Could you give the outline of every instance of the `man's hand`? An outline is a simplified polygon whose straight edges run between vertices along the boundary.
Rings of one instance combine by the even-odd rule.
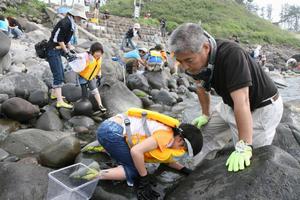
[[[196,127],[200,129],[203,125],[204,125],[208,123],[208,121],[209,117],[205,115],[202,115],[198,117],[193,120],[192,123],[193,125],[198,126]]]
[[[144,176],[141,176],[137,178],[134,184],[135,189],[137,197],[138,200],[157,200],[160,195],[160,194],[155,191],[151,188],[151,184],[148,175]]]
[[[245,169],[245,166],[250,166],[250,160],[252,156],[252,148],[251,146],[246,144],[243,140],[241,140],[236,144],[235,149],[235,151],[231,153],[230,157],[227,159],[226,166],[228,166],[228,171],[232,171],[237,172],[237,171]]]

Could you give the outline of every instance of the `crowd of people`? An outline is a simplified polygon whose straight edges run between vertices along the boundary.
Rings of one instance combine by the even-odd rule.
[[[204,30],[199,24],[189,23],[182,24],[173,31],[169,39],[169,52],[165,51],[164,45],[158,44],[149,49],[137,46],[132,40],[136,36],[142,39],[140,24],[136,23],[125,34],[120,49],[131,48],[129,52],[124,52],[120,59],[125,66],[127,74],[140,73],[147,71],[162,71],[164,67],[168,67],[170,59],[176,60],[175,65],[194,80],[197,86],[196,90],[201,108],[202,113],[189,124],[181,123],[177,120],[165,115],[146,110],[131,110],[114,116],[101,123],[97,131],[97,138],[108,154],[118,162],[119,166],[110,169],[106,169],[82,177],[88,179],[97,177],[103,180],[126,180],[128,185],[136,187],[137,199],[158,199],[159,195],[151,186],[145,163],[150,162],[164,163],[186,175],[190,174],[192,170],[177,162],[186,155],[197,156],[200,164],[204,159],[213,158],[216,152],[220,150],[230,141],[234,144],[234,149],[224,164],[230,172],[240,171],[250,166],[253,149],[271,144],[283,112],[283,103],[277,88],[273,82],[258,64],[264,65],[266,59],[263,55],[259,58],[261,46],[257,46],[252,55],[240,46],[236,36],[233,41],[216,39]],[[53,76],[51,98],[57,100],[56,107],[71,109],[72,105],[64,100],[61,89],[64,82],[64,70],[61,55],[71,62],[77,58],[73,46],[70,42],[79,21],[87,19],[83,6],[75,4],[73,8],[55,25],[48,43],[47,59]],[[96,99],[100,112],[105,113],[107,109],[103,106],[96,82],[101,76],[101,64],[104,51],[102,45],[96,41],[83,56],[86,64],[78,74],[83,98],[87,98],[88,88]],[[21,32],[21,27],[9,17],[6,21],[2,16],[0,23],[1,30],[9,32],[18,36],[19,31],[12,31],[12,27],[17,27]],[[211,111],[210,104],[210,92],[212,88],[223,100]],[[161,36],[165,37],[166,27],[166,19],[160,19]]]

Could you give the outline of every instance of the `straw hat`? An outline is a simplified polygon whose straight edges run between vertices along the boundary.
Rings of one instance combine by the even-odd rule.
[[[74,4],[73,8],[72,8],[68,13],[74,16],[81,17],[81,18],[86,20],[87,18],[85,13],[85,9],[84,5],[78,4]]]

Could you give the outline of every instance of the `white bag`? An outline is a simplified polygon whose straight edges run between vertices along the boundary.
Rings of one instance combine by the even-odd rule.
[[[85,69],[86,67],[86,57],[88,56],[87,53],[79,53],[81,54],[76,54],[77,57],[78,58],[73,61],[69,63],[69,65],[72,69],[74,72],[79,73]]]

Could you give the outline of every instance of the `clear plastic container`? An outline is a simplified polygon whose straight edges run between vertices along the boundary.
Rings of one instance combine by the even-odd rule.
[[[76,178],[72,177],[73,173],[83,172],[89,170],[93,170],[82,163],[78,163],[58,170],[53,171],[48,174],[49,179],[47,196],[47,200],[86,200],[90,199],[97,185],[99,179],[97,178],[89,181],[84,179]]]

